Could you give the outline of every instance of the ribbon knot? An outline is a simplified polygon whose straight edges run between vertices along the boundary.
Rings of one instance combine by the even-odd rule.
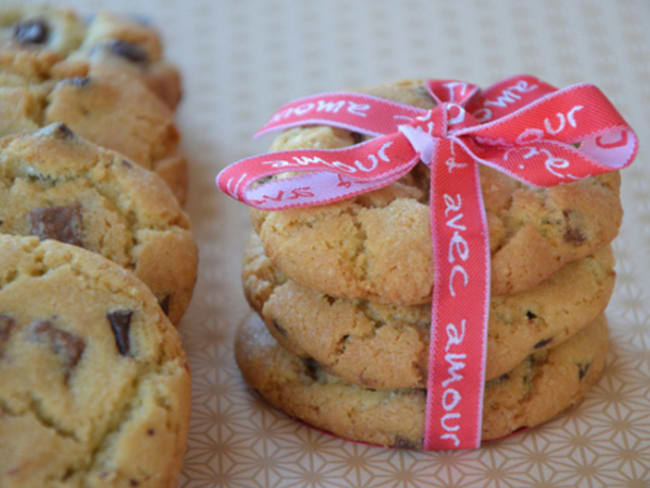
[[[434,277],[424,447],[430,449],[477,447],[480,443],[487,325],[490,295],[490,261],[489,238],[477,167],[481,163],[532,186],[552,186],[620,169],[632,163],[638,149],[637,136],[597,87],[580,83],[560,90],[534,77],[520,74],[482,90],[470,83],[454,80],[429,80],[425,85],[436,106],[429,111],[366,95],[350,93],[329,93],[301,99],[282,107],[258,134],[302,125],[327,124],[375,137],[344,149],[287,151],[256,156],[235,162],[220,172],[216,181],[220,189],[247,204],[267,211],[327,204],[386,186],[407,174],[421,160],[430,167],[430,223],[433,246]],[[300,175],[276,180],[268,176],[292,171]]]

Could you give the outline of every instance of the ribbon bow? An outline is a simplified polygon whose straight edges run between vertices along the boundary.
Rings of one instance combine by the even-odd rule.
[[[490,261],[489,238],[479,181],[478,164],[484,164],[532,186],[552,186],[616,170],[631,164],[638,150],[637,136],[600,90],[592,84],[578,84],[559,90],[533,76],[520,75],[502,81],[482,91],[474,84],[453,80],[429,80],[425,87],[437,105],[430,111],[362,94],[330,93],[300,99],[282,107],[255,136],[276,130],[311,124],[327,124],[376,137],[343,149],[285,151],[254,156],[234,163],[218,173],[217,184],[221,190],[248,205],[268,210],[327,204],[386,186],[409,172],[420,161],[431,168],[430,213],[435,268],[424,444],[425,449],[478,447],[480,442],[487,328],[490,294]],[[295,171],[298,176],[261,182],[266,176]]]

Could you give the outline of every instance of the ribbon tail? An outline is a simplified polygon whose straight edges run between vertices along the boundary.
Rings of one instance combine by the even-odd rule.
[[[439,143],[431,170],[431,232],[434,251],[434,285],[425,425],[424,447],[429,450],[475,448],[480,446],[485,372],[485,363],[490,294],[490,260],[489,237],[479,180],[478,164],[459,146],[448,140]]]

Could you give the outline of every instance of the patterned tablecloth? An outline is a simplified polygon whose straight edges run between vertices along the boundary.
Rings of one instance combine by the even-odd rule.
[[[506,1],[274,0],[112,0],[110,9],[149,16],[165,36],[168,55],[184,72],[184,99],[178,115],[186,154],[192,165],[188,208],[200,248],[200,274],[191,308],[180,326],[193,371],[193,406],[189,444],[180,487],[464,487],[650,487],[650,170],[645,146],[650,136],[650,1],[597,1],[558,0],[541,2]],[[239,257],[250,226],[245,207],[216,192],[213,180],[218,170],[233,160],[265,150],[270,137],[252,143],[250,137],[282,103],[298,96],[414,76],[464,79],[485,85],[521,71],[531,73],[559,87],[582,80],[598,84],[638,133],[642,147],[635,165],[624,171],[623,200],[627,215],[616,243],[618,286],[608,311],[612,332],[612,344],[604,377],[582,405],[544,426],[474,451],[429,453],[382,449],[345,441],[307,427],[270,408],[246,387],[233,359],[233,329],[247,314],[239,279]],[[101,0],[71,0],[66,2],[91,13],[107,3]]]

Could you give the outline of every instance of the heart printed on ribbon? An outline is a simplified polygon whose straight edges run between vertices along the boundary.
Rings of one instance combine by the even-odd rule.
[[[216,183],[221,190],[247,205],[267,211],[329,204],[383,187],[406,175],[420,162],[430,167],[430,224],[435,262],[424,449],[476,448],[480,443],[487,329],[490,294],[490,260],[489,237],[479,181],[478,164],[484,164],[531,186],[549,187],[617,170],[632,164],[638,149],[637,136],[601,91],[592,84],[576,84],[560,90],[532,76],[519,74],[483,90],[473,84],[456,80],[429,80],[425,86],[437,105],[429,111],[366,95],[350,93],[328,93],[300,99],[282,107],[256,135],[303,125],[331,125],[374,137],[367,141],[341,149],[287,151],[258,155],[235,162],[220,172]],[[289,172],[297,176],[279,179],[267,177]]]

